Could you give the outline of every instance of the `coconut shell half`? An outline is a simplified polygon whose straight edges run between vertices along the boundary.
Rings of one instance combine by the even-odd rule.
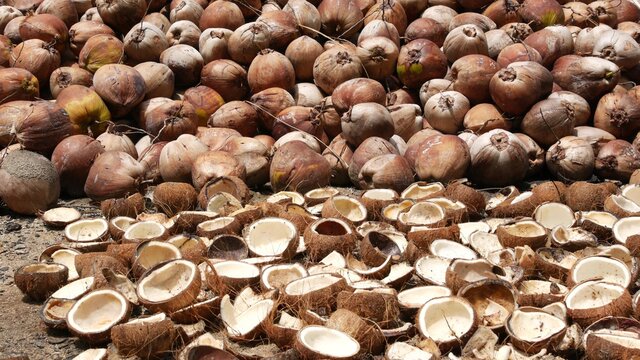
[[[43,301],[67,282],[68,274],[68,269],[65,265],[54,263],[35,263],[22,266],[15,271],[14,276],[14,281],[16,285],[22,292],[30,298],[37,301]]]

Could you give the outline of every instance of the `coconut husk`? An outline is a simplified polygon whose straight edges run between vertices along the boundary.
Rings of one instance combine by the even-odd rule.
[[[626,246],[629,250],[632,256],[636,257],[640,256],[640,234],[638,235],[634,235],[630,236],[625,240],[625,244]]]
[[[378,327],[359,316],[355,313],[345,309],[337,309],[331,316],[325,325],[326,327],[341,331],[349,335],[359,342],[361,347],[360,351],[363,353],[379,354],[383,352],[385,347],[385,339],[382,333]]]
[[[434,240],[440,239],[444,239],[458,241],[460,237],[460,229],[456,224],[448,226],[431,228],[420,228],[420,230],[414,231],[409,231],[407,234],[407,239],[420,249],[428,252],[429,247]]]
[[[607,185],[589,183],[582,181],[574,183],[567,187],[565,198],[566,203],[573,211],[581,211],[602,210],[604,206],[604,203],[607,197],[612,194],[612,189]]]
[[[191,184],[176,182],[166,182],[157,186],[153,192],[153,202],[157,209],[162,212],[171,217],[182,211],[194,210],[197,204],[197,198],[198,194]]]
[[[401,250],[394,241],[382,232],[374,231],[370,231],[360,242],[360,253],[364,262],[368,265],[374,267],[382,265],[386,260],[388,256],[391,256],[393,261],[401,261],[403,258],[403,254]]]
[[[398,197],[397,193],[394,199],[385,200],[381,199],[377,199],[368,197],[365,197],[364,195],[360,197],[360,202],[364,205],[370,218],[377,221],[382,219],[382,210],[387,206],[396,202]]]
[[[629,217],[634,216],[639,216],[640,212],[635,212],[629,211],[625,209],[616,203],[613,199],[611,195],[606,198],[603,207],[604,211],[608,212],[619,218]]]
[[[477,217],[483,214],[485,210],[486,204],[484,196],[478,191],[460,181],[453,181],[447,185],[444,195],[451,200],[462,202],[466,206],[471,217]]]
[[[216,218],[218,214],[205,211],[184,211],[179,213],[171,218],[174,222],[173,226],[171,230],[171,234],[190,233],[196,233],[198,224]]]
[[[213,238],[208,250],[208,257],[214,259],[237,260],[241,260],[248,257],[249,250],[246,243],[242,237],[230,234],[228,235],[219,235]]]
[[[542,203],[540,199],[538,199],[536,195],[532,194],[531,196],[523,200],[513,203],[513,198],[509,200],[505,201],[493,209],[488,211],[489,215],[493,217],[500,218],[531,217],[536,208]]]
[[[263,217],[263,213],[261,208],[253,205],[247,205],[242,209],[240,209],[229,214],[229,217],[235,218],[240,225],[241,228]]]
[[[104,200],[101,202],[100,206],[102,214],[108,219],[119,216],[125,216],[135,218],[145,211],[145,200],[141,193],[136,193],[125,198],[116,198]]]
[[[232,195],[243,203],[247,203],[251,198],[251,191],[243,180],[234,176],[224,176],[215,178],[209,181],[203,186],[198,195],[197,198],[200,208],[205,209],[211,197],[220,192],[225,192]]]
[[[416,261],[422,257],[430,254],[429,250],[420,248],[412,241],[409,241],[407,247],[405,251],[405,258],[409,263],[413,265]]]
[[[152,301],[141,297],[139,292],[140,286],[137,289],[137,294],[140,301],[146,308],[154,312],[160,312],[171,313],[187,307],[195,302],[202,288],[202,277],[197,266],[195,268],[196,273],[191,282],[177,294],[173,294],[174,296],[168,299],[160,301]],[[157,264],[148,270],[139,280],[138,285],[147,276],[167,264],[170,261]]]
[[[100,272],[94,275],[94,279],[93,290],[103,289],[104,288],[118,291],[124,295],[131,304],[136,305],[140,304],[137,297],[135,284],[125,275],[115,273],[111,268],[103,268]]]
[[[496,234],[500,242],[504,247],[509,248],[514,248],[520,246],[528,246],[535,250],[542,247],[546,245],[548,237],[548,231],[541,235],[533,236],[527,236],[519,235],[513,231],[509,231],[509,228],[513,228],[512,225],[500,225],[496,230]]]
[[[291,295],[286,292],[287,286],[282,291],[282,301],[288,306],[293,309],[299,309],[299,311],[306,309],[309,309],[319,313],[319,315],[329,314],[332,310],[336,308],[337,300],[337,296],[340,292],[349,290],[345,279],[341,277],[340,279],[331,285],[323,288],[300,295]],[[312,323],[305,318],[302,319],[310,323]],[[297,281],[302,281],[304,280],[298,279]],[[340,275],[332,275],[336,277]]]
[[[625,289],[622,295],[613,301],[598,308],[578,309],[573,309],[567,306],[567,314],[572,320],[583,328],[587,327],[605,316],[611,316],[628,317],[633,312],[632,305],[632,298],[629,292]]]
[[[103,268],[109,268],[115,272],[125,275],[129,272],[128,268],[120,259],[102,252],[91,252],[78,255],[74,258],[76,269],[81,278],[93,276],[101,272]]]
[[[354,221],[342,215],[338,210],[334,203],[334,196],[324,202],[321,214],[323,218],[337,218],[342,220],[353,226],[356,226],[367,220],[368,215],[366,209],[358,199],[352,198],[350,199],[354,202],[354,206],[358,206],[356,204],[362,205],[361,209],[364,211],[364,219]]]
[[[276,311],[272,311],[269,321],[266,322],[264,326],[265,333],[266,333],[270,341],[276,344],[279,348],[283,349],[287,349],[292,347],[294,341],[299,330],[294,328],[282,326],[277,323],[278,314],[283,312]],[[304,320],[300,320],[302,327],[307,325]]]
[[[535,265],[537,270],[546,276],[565,281],[573,264],[567,268],[560,265],[560,263],[566,256],[573,256],[573,253],[557,248],[540,248],[536,250]]]
[[[41,319],[46,326],[53,329],[67,329],[66,318],[68,313],[71,308],[76,302],[78,300],[72,299],[58,299],[49,297],[42,306],[39,311],[38,314]]]
[[[212,297],[212,298],[197,302],[184,308],[169,314],[169,317],[174,321],[181,324],[191,324],[196,323],[202,320],[208,323],[213,323],[219,314],[221,297],[217,296]]]
[[[316,220],[316,217],[312,216],[305,208],[299,205],[291,203],[284,206],[280,212],[278,213],[277,217],[291,221],[297,229],[298,233],[302,234],[308,226],[311,223]]]
[[[189,260],[197,264],[201,262],[203,258],[207,256],[207,246],[204,242],[201,237],[188,235],[177,235],[180,237],[184,236],[186,240],[182,242],[176,241],[172,241],[173,238],[168,239],[167,242],[169,242],[176,246],[179,250],[183,259]]]
[[[565,203],[565,195],[567,188],[565,184],[561,182],[557,181],[546,181],[534,186],[531,191],[541,203],[552,202]]]
[[[161,321],[148,323],[143,322],[139,323],[127,323],[114,326],[111,330],[111,339],[119,354],[126,357],[137,356],[144,359],[157,358],[161,358],[172,351],[174,344],[178,337],[178,332],[171,320],[166,319]]]
[[[291,203],[291,199],[284,199],[277,203],[273,203],[265,201],[258,202],[253,204],[262,210],[263,217],[277,217],[279,213],[280,213],[284,210],[284,206]]]
[[[134,261],[135,251],[138,245],[139,244],[133,243],[125,243],[121,244],[109,244],[105,253],[116,258],[122,262],[125,266],[130,267]]]
[[[207,287],[212,291],[220,296],[228,294],[235,295],[245,288],[257,285],[259,281],[259,276],[241,278],[224,276],[217,274],[212,264],[206,271],[206,277]]]
[[[17,287],[26,295],[30,298],[37,301],[43,301],[67,282],[68,274],[68,269],[65,265],[58,264],[33,263],[22,266],[15,271],[14,276],[14,281]],[[55,267],[57,271],[38,271],[43,267]]]
[[[377,291],[360,291],[355,292],[343,291],[337,295],[337,305],[338,309],[345,309],[354,313],[363,318],[373,321],[383,328],[388,328],[394,324],[399,315],[399,304],[396,296],[390,294]]]
[[[319,219],[308,225],[304,232],[304,240],[308,255],[312,261],[318,261],[335,251],[343,255],[355,250],[357,236],[353,229],[349,226],[349,222],[345,220],[336,221],[331,219]],[[336,228],[336,235],[332,235],[331,231],[326,231],[328,234],[320,234],[314,230],[317,226],[332,226]]]
[[[120,241],[125,231],[114,223],[114,218],[112,218],[109,222],[109,226],[108,231],[111,237],[114,241]],[[128,218],[133,224],[137,221],[133,218]]]

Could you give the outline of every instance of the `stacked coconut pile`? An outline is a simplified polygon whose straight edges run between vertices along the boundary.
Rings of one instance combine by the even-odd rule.
[[[510,186],[488,196],[459,181],[443,184],[417,182],[401,193],[388,189],[371,189],[358,196],[341,194],[336,188],[318,188],[305,193],[279,192],[261,201],[248,201],[246,184],[228,176],[208,183],[205,192],[188,194],[183,183],[163,183],[150,195],[157,211],[147,210],[140,195],[102,203],[103,218],[84,218],[74,209],[56,208],[41,215],[48,226],[64,228],[64,241],[43,251],[38,262],[18,268],[14,282],[29,298],[43,302],[39,315],[48,327],[65,330],[93,347],[77,359],[142,358],[218,359],[251,358],[353,359],[382,355],[387,359],[557,359],[585,354],[589,359],[630,359],[640,355],[640,293],[637,289],[640,248],[640,185],[577,182],[567,186],[559,182],[541,182],[526,192]]]

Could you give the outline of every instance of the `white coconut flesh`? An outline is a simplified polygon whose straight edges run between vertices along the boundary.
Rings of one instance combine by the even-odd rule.
[[[71,223],[80,219],[82,214],[77,210],[73,208],[63,207],[59,207],[48,210],[43,213],[42,217],[45,222],[56,223]]]
[[[406,212],[401,213],[398,217],[398,220],[406,224],[417,225],[428,225],[433,224],[442,220],[445,218],[445,210],[440,206],[434,203],[426,202],[421,202],[414,205]]]
[[[557,302],[547,305],[541,309],[543,310],[543,311],[552,315],[560,319],[566,319],[567,315],[567,309],[565,304],[561,302]]]
[[[249,226],[245,235],[245,240],[250,250],[257,255],[262,256],[274,256],[279,255],[286,251],[289,246],[298,236],[297,231],[294,224],[287,220],[276,218],[267,218],[256,221]]]
[[[205,221],[199,224],[198,223],[198,228],[205,231],[213,231],[218,230],[230,225],[235,219],[236,218],[230,217],[221,217],[214,219]]]
[[[635,213],[640,212],[640,205],[637,203],[621,195],[611,195],[610,197],[613,203],[615,204],[622,209],[626,211],[631,213]]]
[[[210,240],[208,238],[200,237],[196,237],[184,235],[176,235],[165,242],[170,244],[183,251],[192,249],[196,249],[199,244],[204,244],[207,248],[210,244]]]
[[[156,238],[162,236],[166,232],[166,228],[161,224],[156,222],[150,221],[145,221],[133,224],[126,230],[124,234],[124,238],[128,239],[143,240]]]
[[[618,220],[616,216],[608,212],[600,211],[589,211],[587,212],[581,212],[580,215],[581,221],[588,220],[598,225],[608,228],[612,228],[615,222]]]
[[[400,253],[404,253],[408,245],[408,242],[404,234],[400,232],[393,230],[381,230],[383,231],[379,231],[384,235],[385,235],[392,241],[393,241],[400,251]]]
[[[382,282],[377,280],[362,280],[360,281],[352,282],[348,282],[351,288],[358,290],[362,290],[383,289],[387,289],[386,285]]]
[[[181,254],[178,248],[169,243],[157,241],[150,241],[143,246],[138,252],[136,261],[145,268],[150,268],[159,263],[169,260],[179,259],[181,258]]]
[[[551,314],[541,311],[527,311],[515,310],[508,322],[509,329],[512,335],[517,339],[529,342],[536,342],[545,340],[559,333],[565,329],[566,323],[562,320]]]
[[[572,270],[572,279],[576,284],[586,280],[599,279],[606,282],[613,283],[626,287],[631,283],[631,274],[626,264],[619,260],[612,258],[597,256],[580,259],[576,262]]]
[[[401,197],[405,199],[420,199],[428,197],[433,195],[444,190],[444,186],[440,183],[435,183],[423,185],[418,183],[414,183],[402,192]]]
[[[390,265],[392,257],[391,256],[387,256],[384,262],[380,265],[376,267],[370,267],[363,262],[349,256],[347,260],[350,269],[365,277],[370,276],[383,274],[386,272],[388,272]]]
[[[490,232],[494,233],[499,226],[509,224],[513,222],[513,219],[509,218],[487,218],[482,221],[489,225],[490,229],[491,229]]]
[[[115,218],[111,219],[110,224],[120,230],[124,232],[125,231],[133,224],[137,222],[137,220],[129,217],[120,216]]]
[[[235,299],[233,305],[233,307],[237,314],[241,313],[260,301],[268,299],[268,293],[261,294],[257,293],[250,287],[245,287],[247,288],[242,289]]]
[[[393,190],[389,189],[371,189],[363,193],[362,197],[365,198],[382,201],[388,201],[395,200],[399,195]]]
[[[72,359],[73,360],[97,360],[106,359],[107,357],[107,349],[87,349]]]
[[[554,283],[549,281],[539,280],[526,280],[521,282],[518,286],[518,290],[523,294],[527,295],[540,294],[566,294],[568,288],[561,284]]]
[[[281,312],[277,320],[277,325],[281,327],[290,329],[299,330],[303,328],[304,326],[304,322],[300,319],[296,317],[292,316],[286,312],[282,311],[284,312]]]
[[[428,301],[434,298],[452,295],[452,291],[448,288],[443,286],[420,286],[402,291],[397,294],[398,302],[404,306],[410,308],[419,308]]]
[[[488,279],[497,279],[497,275],[492,272],[493,265],[482,259],[476,260],[458,260],[451,263],[449,270],[454,272],[461,278],[468,282],[473,282]]]
[[[537,237],[546,234],[546,231],[544,227],[538,223],[534,221],[524,220],[511,225],[505,225],[504,228],[508,233],[514,236],[521,237]]]
[[[260,269],[255,265],[240,261],[230,261],[223,261],[213,264],[213,268],[218,276],[222,277],[238,279],[254,278],[260,276]]]
[[[138,325],[147,324],[151,324],[159,322],[165,320],[167,317],[165,313],[159,313],[147,317],[139,318],[128,321],[126,324],[140,324]]]
[[[560,225],[552,229],[551,236],[556,243],[561,245],[568,244],[575,242],[586,242],[594,244],[594,246],[597,241],[597,237],[593,234],[581,228],[568,228]]]
[[[53,273],[63,271],[64,268],[62,264],[50,263],[38,263],[34,264],[28,265],[22,268],[22,272],[27,273]]]
[[[514,197],[512,201],[511,200],[510,205],[513,205],[519,203],[528,199],[531,197],[532,197],[533,193],[529,191],[525,192],[524,192]]]
[[[190,284],[194,281],[195,276],[200,276],[198,271],[196,265],[189,261],[183,260],[174,260],[155,269],[142,279],[138,285],[138,295],[143,299],[154,302],[163,302],[173,298],[188,288]]]
[[[301,264],[280,264],[278,265],[271,265],[263,269],[261,277],[266,288],[271,289],[284,286],[294,280],[308,276],[307,270]]]
[[[232,195],[224,192],[220,192],[212,196],[209,200],[206,207],[205,211],[219,213],[222,209],[226,207],[230,207],[235,210],[242,208],[242,205],[238,199]]]
[[[586,281],[574,287],[567,295],[565,299],[565,303],[569,309],[573,309],[580,310],[598,308],[608,304],[614,301],[624,294],[625,289],[626,288],[617,284],[602,282],[604,281]]]
[[[319,200],[325,200],[331,197],[339,194],[338,190],[334,188],[317,188],[319,189],[314,189],[307,192],[305,195],[307,198]]]
[[[483,222],[469,222],[463,223],[458,224],[460,235],[461,242],[464,244],[468,244],[470,240],[471,235],[476,232],[480,232],[489,233],[491,232],[491,227],[487,223]]]
[[[331,329],[321,326],[308,326],[299,331],[298,336],[300,342],[308,349],[315,353],[334,358],[350,358],[356,355],[360,350],[360,346],[358,342],[346,333],[337,330]]]
[[[353,222],[359,222],[365,220],[367,215],[366,209],[363,204],[356,200],[345,196],[337,196],[332,198],[333,205],[339,214]]]
[[[405,212],[408,209],[414,205],[414,201],[406,200],[399,203],[389,205],[383,209],[383,214],[385,218],[392,220],[397,220],[401,213]]]
[[[50,256],[51,260],[56,263],[64,265],[68,268],[68,280],[73,280],[77,279],[79,275],[77,272],[75,265],[75,256],[79,254],[79,252],[75,250],[69,249],[60,249],[53,252]]]
[[[417,315],[419,331],[425,336],[430,338],[436,342],[444,342],[459,339],[474,327],[475,314],[472,306],[463,300],[456,297],[441,297],[432,299],[424,304]]]
[[[285,293],[289,295],[298,296],[303,295],[332,286],[341,281],[343,278],[330,274],[315,274],[317,275],[312,275],[292,281],[285,288]]]
[[[268,197],[266,201],[270,203],[278,203],[284,200],[289,200],[293,203],[299,205],[303,205],[305,202],[304,197],[301,193],[286,191],[282,191]]]
[[[435,355],[403,342],[394,342],[396,343],[390,344],[386,352],[386,359],[391,360],[431,360],[435,359]]]
[[[561,226],[570,227],[574,225],[576,221],[575,214],[571,208],[564,204],[558,203],[546,203],[541,205],[535,210],[534,219],[540,224],[548,229],[552,229],[557,226]]]
[[[233,336],[243,336],[248,334],[263,322],[270,314],[274,306],[274,301],[269,299],[262,300],[254,304],[247,309],[240,313],[236,313],[231,304],[227,295],[222,299],[221,304],[220,315],[229,333]]]
[[[333,267],[340,268],[346,268],[346,265],[347,266],[345,257],[341,254],[335,251],[332,251],[320,261],[321,264],[335,266]]]
[[[52,298],[63,299],[77,299],[91,289],[94,283],[94,276],[79,279],[67,284],[56,291],[51,295]]]
[[[482,231],[476,231],[469,236],[468,244],[479,254],[486,259],[491,253],[505,249],[500,242],[497,235]]]
[[[466,259],[471,260],[477,258],[477,254],[471,249],[459,243],[449,240],[439,239],[433,241],[429,248],[430,251],[433,255],[449,259]]]
[[[71,241],[84,242],[96,241],[106,234],[108,230],[108,224],[106,220],[102,219],[95,219],[91,220],[79,220],[65,227],[65,237]]]
[[[439,198],[433,198],[426,200],[426,202],[435,204],[441,207],[446,210],[457,210],[464,209],[466,206],[461,202],[457,201],[453,201],[447,198],[441,197],[437,197]]]
[[[451,260],[434,256],[426,256],[417,260],[415,264],[416,273],[421,277],[430,281],[435,284],[446,284],[446,270],[450,264]]]
[[[640,234],[640,217],[627,217],[619,220],[614,224],[612,230],[613,234],[617,241],[626,244],[627,238],[631,236]]]
[[[636,184],[628,184],[630,185],[626,185],[621,188],[621,195],[628,199],[632,201],[636,204],[640,206],[640,186]]]
[[[406,263],[398,263],[400,264],[395,264],[391,266],[389,274],[385,278],[380,281],[385,284],[389,284],[394,282],[410,274],[414,271],[413,267]],[[446,267],[445,270],[446,273]]]
[[[640,339],[637,333],[626,331],[619,331],[604,329],[591,332],[587,332],[585,338],[588,338],[590,336],[596,336],[611,343],[617,344],[627,348],[634,349],[640,349]]]
[[[76,302],[67,315],[68,325],[79,332],[89,334],[96,333],[100,333],[106,331],[119,322],[125,317],[127,310],[127,301],[125,297],[117,291],[111,290],[98,290],[88,294]]]

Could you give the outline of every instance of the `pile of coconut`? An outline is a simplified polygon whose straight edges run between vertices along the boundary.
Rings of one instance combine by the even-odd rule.
[[[640,185],[577,182],[567,186],[559,182],[541,182],[527,191],[510,186],[493,193],[477,191],[462,180],[447,184],[416,182],[401,193],[388,189],[366,190],[357,196],[326,187],[304,193],[278,192],[262,201],[250,201],[251,193],[238,178],[222,177],[209,182],[199,194],[187,184],[163,183],[147,195],[156,206],[148,209],[143,195],[102,202],[102,218],[86,218],[73,208],[55,208],[41,215],[43,222],[64,232],[64,241],[41,252],[39,262],[22,266],[15,272],[15,283],[28,298],[43,302],[39,315],[47,327],[66,330],[92,347],[75,359],[153,358],[204,359],[357,359],[375,357],[389,359],[558,359],[585,355],[589,359],[631,359],[640,357],[640,295],[637,289],[640,248]]]

